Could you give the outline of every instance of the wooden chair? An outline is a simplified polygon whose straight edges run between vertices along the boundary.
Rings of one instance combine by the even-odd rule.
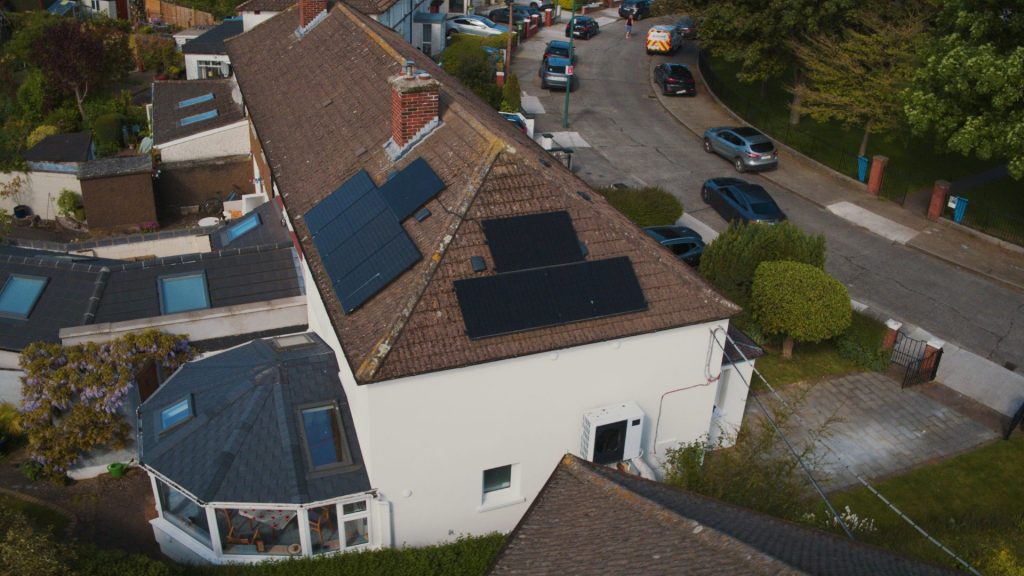
[[[330,517],[330,509],[327,507],[323,507],[316,510],[309,510],[309,520],[310,530],[317,533],[319,538],[322,549],[325,545],[322,531],[325,525],[329,523]]]
[[[236,528],[229,510],[223,510],[227,522],[228,530],[225,540],[228,544],[251,545],[261,538],[258,528],[253,529],[250,521],[251,534],[247,536],[236,534]]]

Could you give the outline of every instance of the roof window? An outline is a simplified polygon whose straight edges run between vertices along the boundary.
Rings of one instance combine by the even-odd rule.
[[[181,424],[191,418],[193,415],[191,400],[191,395],[186,397],[163,409],[160,414],[161,422],[161,431],[165,431]]]
[[[48,282],[48,278],[22,275],[11,275],[7,280],[0,291],[0,316],[5,316],[23,319],[27,319],[32,311]]]
[[[336,405],[331,404],[301,410],[302,425],[309,461],[313,470],[317,471],[349,463],[341,422],[340,411]]]
[[[205,272],[181,274],[162,276],[158,280],[161,310],[161,314],[170,314],[208,308],[210,307]]]
[[[179,109],[214,100],[214,93],[207,93],[202,95],[180,101],[177,106]]]
[[[315,340],[307,333],[306,333],[276,337],[270,340],[276,350],[283,350],[305,346],[307,346],[315,344]]]
[[[218,116],[218,110],[211,110],[209,111],[183,118],[178,122],[179,126],[185,126],[214,118]]]
[[[258,213],[253,212],[234,223],[226,230],[224,237],[224,244],[227,245],[247,233],[256,228],[261,222],[260,217]]]

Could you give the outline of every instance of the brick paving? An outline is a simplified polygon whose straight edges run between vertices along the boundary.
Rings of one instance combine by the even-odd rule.
[[[864,371],[785,391],[785,395],[791,399],[805,393],[797,409],[803,424],[789,434],[799,444],[807,443],[808,431],[815,431],[830,418],[834,419],[827,429],[827,438],[820,440],[815,452],[817,460],[814,464],[816,475],[828,489],[833,490],[857,483],[855,474],[860,474],[871,481],[887,477],[932,461],[961,453],[999,437],[997,432],[941,402],[918,388],[901,389],[899,384],[884,374]],[[753,417],[758,413],[755,403],[748,401],[747,414]]]

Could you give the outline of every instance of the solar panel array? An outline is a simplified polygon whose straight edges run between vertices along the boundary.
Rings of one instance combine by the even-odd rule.
[[[584,257],[568,212],[560,211],[488,220],[482,223],[484,232],[497,272],[507,272],[532,268],[582,261]]]
[[[325,269],[346,314],[354,311],[419,260],[422,255],[401,225],[402,221],[441,190],[443,185],[425,161],[418,159],[378,190],[367,171],[360,171],[305,214],[304,218]]]

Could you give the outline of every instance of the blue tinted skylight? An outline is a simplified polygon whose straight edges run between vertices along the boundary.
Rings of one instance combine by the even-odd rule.
[[[310,459],[314,469],[337,464],[344,462],[343,444],[340,426],[340,419],[337,407],[332,405],[302,410],[303,425]]]
[[[214,99],[213,93],[207,93],[200,96],[195,97],[184,100],[179,102],[177,107],[180,109],[188,107],[197,104],[210,101]]]
[[[45,287],[48,281],[46,277],[40,277],[16,275],[11,275],[0,290],[0,315],[19,318],[28,318]]]
[[[162,314],[170,314],[208,308],[210,307],[206,283],[205,272],[159,277],[159,286],[161,310]]]
[[[259,214],[253,212],[243,218],[229,227],[225,233],[224,242],[225,245],[229,244],[238,238],[257,227],[261,222]]]
[[[179,126],[185,126],[214,118],[218,116],[218,110],[210,110],[202,113],[186,117],[179,121]]]
[[[161,430],[166,430],[183,422],[192,416],[190,397],[186,397],[161,411]]]

